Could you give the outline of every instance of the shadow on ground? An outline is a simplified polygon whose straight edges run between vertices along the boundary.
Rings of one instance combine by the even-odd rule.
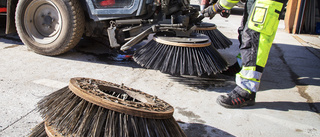
[[[92,62],[96,63],[112,65],[116,65],[124,67],[138,68],[142,67],[136,63],[131,59],[133,58],[125,58],[125,59],[116,57],[119,55],[130,55],[134,54],[130,51],[125,53],[118,50],[114,50],[101,43],[89,38],[83,38],[75,48],[61,55],[55,57],[57,57],[57,58],[73,60],[79,61]]]
[[[19,37],[17,33],[7,34],[9,35],[5,34],[6,26],[6,19],[5,17],[7,16],[1,16],[0,14],[0,38],[6,39],[5,43],[12,44],[17,44],[15,43],[20,42],[22,45],[22,42]]]
[[[204,76],[200,77],[196,76],[184,76],[186,75],[180,76],[174,76],[168,75],[169,78],[175,81],[185,85],[191,87],[199,89],[206,90],[210,92],[212,91],[219,92],[226,92],[230,90],[235,86],[234,77],[220,74],[215,74],[217,75],[209,76]]]
[[[253,106],[242,108],[243,109],[261,109],[261,108],[265,109],[269,109],[283,111],[288,111],[292,110],[305,111],[314,112],[320,114],[318,108],[320,108],[320,103],[318,102],[314,103],[300,102],[288,102],[282,101],[280,102],[255,102],[257,103]]]
[[[295,87],[312,85],[315,86],[320,86],[320,75],[319,71],[320,65],[320,59],[308,50],[318,50],[312,47],[308,47],[293,45],[279,44],[275,44],[271,49],[270,56],[266,67],[264,73],[262,77],[260,91],[263,91],[271,89],[287,89]]]
[[[189,137],[211,137],[216,136],[231,137],[235,137],[235,136],[230,134],[225,131],[219,129],[208,125],[196,123],[186,123],[179,121],[177,121],[179,125],[183,130],[185,134]]]

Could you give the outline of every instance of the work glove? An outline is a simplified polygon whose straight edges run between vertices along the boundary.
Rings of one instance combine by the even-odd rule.
[[[209,17],[211,19],[218,13],[223,17],[228,18],[230,15],[230,10],[228,10],[222,7],[219,3],[215,3],[214,5],[210,6],[205,9],[201,11],[201,14],[205,17]]]
[[[231,10],[229,10],[225,9],[221,11],[220,14],[222,17],[227,18],[230,16],[231,12]]]

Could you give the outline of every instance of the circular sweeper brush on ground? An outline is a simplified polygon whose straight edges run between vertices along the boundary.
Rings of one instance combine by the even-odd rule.
[[[161,35],[155,35],[153,39],[148,43],[136,51],[133,57],[136,62],[145,68],[159,70],[164,73],[167,73],[173,75],[196,75],[200,76],[205,75],[212,75],[221,72],[227,68],[227,63],[225,60],[213,46],[211,46],[212,42],[207,35],[196,33],[192,33],[190,37],[173,37]]]
[[[224,49],[229,48],[232,43],[229,39],[218,30],[216,25],[215,24],[202,22],[199,26],[198,24],[197,27],[195,31],[197,33],[205,34],[205,35],[209,36],[210,39],[212,43],[212,46],[216,48],[217,49]]]
[[[185,135],[173,117],[174,108],[164,101],[154,96],[141,91],[108,82],[89,78],[72,78],[68,87],[59,90],[43,98],[38,104],[38,108],[44,120],[41,124],[34,128],[30,136],[38,136],[45,135],[43,132],[45,132],[47,136],[82,136],[127,137],[153,137],[157,136],[166,137],[184,137]]]

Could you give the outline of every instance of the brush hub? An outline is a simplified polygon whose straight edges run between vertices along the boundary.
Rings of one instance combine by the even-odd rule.
[[[217,26],[215,24],[203,22],[199,25],[198,24],[196,30],[201,31],[201,30],[205,31],[208,30],[212,30],[217,29]]]
[[[60,135],[62,134],[58,132],[57,129],[51,126],[50,125],[48,122],[44,122],[45,130],[46,133],[48,137],[63,137],[63,135]]]
[[[211,45],[211,41],[210,41],[209,37],[203,34],[198,33],[194,33],[189,37],[175,37],[159,36],[155,36],[154,39],[157,42],[162,44],[174,46],[189,47],[204,47],[209,46]]]
[[[94,104],[107,109],[112,110],[117,112],[140,117],[156,119],[164,119],[171,118],[173,114],[174,110],[172,106],[162,100],[157,98],[156,96],[150,95],[141,91],[116,84],[104,81],[94,79],[84,78],[72,78],[70,81],[69,88],[73,93],[87,101]]]

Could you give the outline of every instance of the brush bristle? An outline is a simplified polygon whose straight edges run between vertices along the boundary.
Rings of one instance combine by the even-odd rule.
[[[185,136],[185,135],[173,117],[166,119],[156,119],[144,118],[128,115],[123,113],[119,113],[115,111],[109,110],[91,103],[77,96],[66,87],[49,95],[44,98],[38,103],[38,107],[39,111],[44,119],[61,134],[65,136],[85,136],[124,137],[144,137],[165,136],[170,137],[168,136],[176,137]]]
[[[166,45],[161,43],[157,43],[155,40],[151,40],[150,42],[136,51],[133,57],[136,62],[145,68],[159,70],[164,73],[168,73],[172,75],[196,75],[200,76],[205,75],[213,75],[221,72],[227,68],[227,63],[224,58],[220,55],[218,51],[211,46],[201,47],[185,47]]]
[[[217,49],[225,49],[230,47],[231,44],[232,46],[232,42],[224,35],[217,29],[214,29],[210,30],[197,30],[194,32],[204,34],[208,36],[209,36],[210,39],[212,43],[212,46]]]
[[[32,132],[27,136],[32,137],[47,137],[47,135],[45,131],[45,128],[44,121],[40,123],[38,125],[32,129]]]

